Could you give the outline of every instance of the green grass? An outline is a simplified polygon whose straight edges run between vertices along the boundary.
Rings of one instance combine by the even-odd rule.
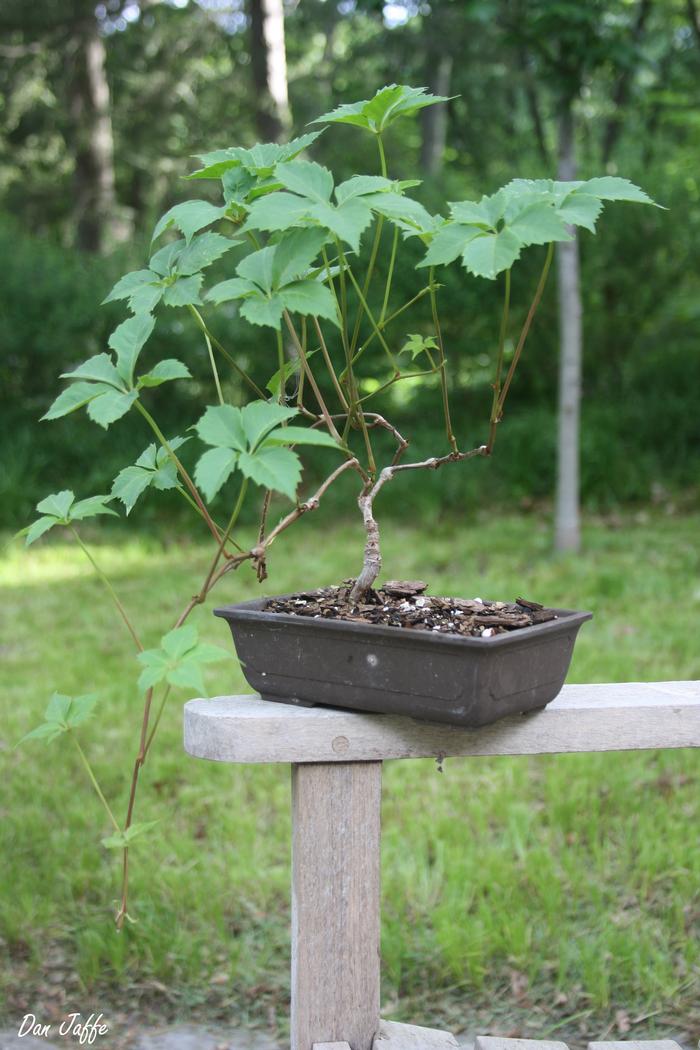
[[[25,550],[12,544],[0,564],[3,663],[0,928],[1,984],[10,1020],[43,1001],[114,1003],[167,1014],[235,1015],[240,1020],[284,1026],[288,962],[289,796],[288,769],[221,766],[187,759],[181,746],[181,691],[172,697],[145,774],[136,818],[161,820],[153,836],[133,851],[132,909],[139,922],[119,936],[111,924],[119,877],[115,857],[98,844],[108,825],[67,740],[10,750],[17,739],[40,721],[49,692],[100,692],[99,714],[81,736],[108,795],[122,814],[138,734],[140,698],[133,685],[138,670],[128,637],[81,554],[67,539]],[[389,763],[385,779],[383,865],[384,1012],[417,1023],[472,1024],[475,1018],[501,1018],[505,1030],[599,1034],[622,1008],[628,1013],[636,1039],[669,1025],[698,1036],[700,888],[700,758],[691,751],[518,759],[449,760],[442,775],[430,761]],[[700,678],[700,515],[625,518],[624,527],[588,523],[583,557],[551,557],[548,521],[536,517],[437,522],[385,531],[385,567],[389,576],[428,579],[433,593],[506,598],[521,594],[549,604],[594,610],[577,643],[570,682]],[[96,532],[93,550],[149,644],[155,644],[203,575],[208,552],[204,546],[130,539]],[[268,593],[337,581],[355,572],[362,538],[356,526],[333,529],[320,515],[290,531],[271,552]],[[211,694],[247,690],[233,661],[206,669]],[[246,567],[222,583],[218,599],[231,602],[258,592],[253,573]],[[225,645],[227,629],[205,606],[194,615],[202,636]]]

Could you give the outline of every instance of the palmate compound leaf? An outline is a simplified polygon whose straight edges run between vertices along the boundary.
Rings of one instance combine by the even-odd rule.
[[[206,695],[202,674],[202,666],[228,658],[230,654],[222,648],[206,643],[199,642],[197,629],[190,625],[185,625],[168,632],[161,640],[160,647],[144,651],[138,654],[138,661],[143,667],[139,680],[139,688],[144,692],[162,682],[166,682],[171,685],[196,688],[202,696]]]
[[[196,233],[223,217],[226,210],[226,206],[217,206],[207,201],[199,200],[189,200],[172,207],[160,218],[153,232],[152,241],[156,240],[162,233],[173,226],[180,230],[188,244]]]
[[[100,843],[107,849],[114,849],[121,850],[132,847],[135,840],[143,837],[154,827],[161,821],[153,820],[144,822],[134,822],[125,830],[121,830],[103,838]]]
[[[141,454],[134,465],[122,469],[113,482],[111,496],[123,502],[127,516],[142,495],[150,486],[161,491],[179,487],[177,468],[168,451],[151,443]],[[189,438],[176,437],[169,439],[168,444],[175,453]]]
[[[87,694],[77,697],[72,697],[54,692],[50,699],[44,715],[44,722],[28,733],[18,743],[16,747],[28,740],[42,739],[48,742],[67,732],[80,726],[93,714],[97,698],[94,694]]]
[[[257,178],[265,179],[271,175],[277,163],[292,159],[306,149],[323,133],[323,129],[307,133],[286,143],[280,144],[275,143],[259,144],[249,149],[235,147],[213,151],[198,157],[204,167],[187,176],[188,179],[219,179],[228,171],[239,167]]]
[[[38,503],[36,508],[41,516],[30,525],[19,531],[16,535],[26,537],[26,546],[30,545],[56,525],[64,526],[79,520],[104,514],[115,515],[115,511],[106,505],[113,496],[101,495],[91,497],[75,502],[74,493],[70,490],[64,490],[46,497]]]
[[[312,121],[311,123],[346,123],[377,133],[382,132],[399,117],[412,115],[420,109],[449,99],[428,93],[426,88],[415,88],[403,85],[389,85],[379,90],[372,99],[349,104],[344,104]]]

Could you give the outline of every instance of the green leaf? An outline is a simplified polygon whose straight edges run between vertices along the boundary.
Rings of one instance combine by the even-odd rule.
[[[117,516],[115,511],[111,508],[105,505],[113,497],[109,495],[98,495],[78,501],[74,504],[70,511],[70,516],[71,520],[83,520],[87,518],[105,514],[113,515]]]
[[[240,315],[253,324],[278,329],[280,326],[281,319],[285,308],[284,303],[278,295],[274,294],[269,297],[260,292],[255,295],[243,300],[240,307]]]
[[[650,204],[659,207],[646,193],[627,179],[611,176],[596,177],[580,184],[578,188],[589,194],[608,201],[626,201]]]
[[[372,213],[368,205],[364,202],[364,198],[350,198],[341,205],[335,207],[331,204],[323,202],[311,205],[308,214],[340,239],[348,243],[354,252],[359,252],[361,236],[372,220]]]
[[[559,241],[569,241],[573,238],[566,228],[563,221],[557,214],[551,204],[542,202],[528,205],[510,220],[507,227],[518,239],[523,245],[527,246],[535,244],[539,245]]]
[[[334,182],[332,174],[328,169],[314,162],[296,160],[276,165],[274,175],[284,187],[292,192],[316,202],[329,202]]]
[[[57,493],[51,494],[43,499],[37,504],[36,508],[40,513],[51,515],[59,519],[67,520],[69,516],[70,510],[74,502],[74,493],[70,490],[63,490]]]
[[[283,376],[285,385],[291,376],[300,372],[301,368],[301,360],[297,357],[286,360],[283,369]],[[266,388],[272,395],[275,400],[279,400],[280,390],[280,370],[278,369],[266,384]],[[307,360],[317,352],[319,348],[306,352]]]
[[[335,192],[336,199],[339,204],[354,197],[373,194],[394,189],[396,183],[386,177],[380,176],[357,175],[350,178],[336,187]]]
[[[511,267],[519,256],[521,248],[521,243],[515,235],[506,228],[496,234],[490,233],[479,235],[468,243],[462,255],[462,260],[465,267],[472,274],[494,280],[498,273]]]
[[[165,245],[154,254],[149,261],[149,267],[154,273],[154,279],[156,274],[162,278],[170,276],[177,267],[177,262],[182,252],[186,246],[186,241],[182,238]]]
[[[101,353],[90,358],[71,372],[62,373],[60,378],[92,380],[98,382],[107,384],[123,391],[123,382],[109,355],[105,353]]]
[[[36,520],[29,526],[18,533],[18,536],[26,535],[26,546],[31,545],[54,526],[59,523],[55,517],[43,516]]]
[[[596,222],[603,208],[603,204],[597,197],[576,191],[568,196],[557,209],[557,214],[567,223],[577,226],[581,226],[594,233]]]
[[[308,213],[309,201],[286,192],[276,192],[254,201],[250,207],[245,224],[242,228],[243,232],[255,230],[270,232],[283,231],[299,225]]]
[[[138,397],[138,393],[134,390],[127,393],[121,393],[115,390],[100,395],[89,402],[87,410],[89,417],[101,426],[106,429],[114,422],[127,413]]]
[[[67,724],[71,728],[75,728],[81,725],[91,717],[98,699],[94,694],[90,694],[77,697],[71,699],[70,707],[66,719]]]
[[[289,284],[280,289],[279,296],[285,308],[291,312],[303,315],[312,315],[326,318],[339,326],[336,301],[327,287],[317,281],[311,280],[304,280]]]
[[[413,333],[408,335],[407,339],[404,345],[398,353],[410,353],[413,361],[422,353],[432,350],[439,350],[436,338],[423,336],[417,333]]]
[[[253,453],[240,453],[238,465],[244,475],[263,487],[279,492],[292,500],[295,499],[297,487],[301,478],[301,467],[299,459],[291,449],[264,447]]]
[[[197,644],[198,635],[196,628],[191,625],[184,625],[179,627],[175,628],[164,635],[161,640],[161,647],[170,659],[179,660],[190,650]]]
[[[237,147],[215,151],[199,156],[205,167],[185,177],[190,179],[219,178],[228,170],[237,166],[245,166],[246,170],[258,176],[265,176],[271,174],[277,162],[294,158],[310,145],[323,133],[323,130],[311,132],[283,144],[271,143],[255,146],[250,150]]]
[[[112,487],[112,496],[122,502],[128,515],[139,498],[152,482],[152,472],[138,466],[134,465],[122,469],[114,480]]]
[[[433,221],[433,217],[422,204],[410,198],[394,192],[372,194],[361,199],[374,211],[392,221],[397,220],[415,226],[417,230],[429,229]]]
[[[44,715],[46,721],[50,722],[67,723],[68,716],[71,706],[71,697],[54,692],[50,699]]]
[[[151,285],[144,285],[135,292],[131,297],[129,301],[129,307],[133,313],[137,315],[150,313],[162,299],[165,288],[159,285],[149,284]]]
[[[72,384],[59,395],[41,418],[42,422],[60,418],[86,405],[93,399],[104,393],[113,390],[110,386],[102,384],[86,382],[77,382]]]
[[[463,253],[467,244],[482,233],[480,227],[467,226],[454,222],[441,227],[433,236],[424,259],[417,264],[417,268],[451,263]]]
[[[150,270],[145,269],[130,272],[120,278],[102,302],[104,304],[114,301],[124,299],[129,299],[140,287],[153,281],[154,275]]]
[[[134,840],[145,835],[150,830],[158,824],[158,819],[153,821],[137,822],[130,825],[126,831],[120,831],[107,836],[101,840],[101,844],[108,849],[116,849],[121,850],[132,846]]]
[[[382,131],[401,116],[412,115],[420,109],[441,102],[449,101],[446,97],[430,95],[425,87],[415,88],[403,85],[389,85],[379,90],[372,99],[350,104],[344,104],[318,118],[310,123],[348,123],[377,133]]]
[[[183,234],[188,244],[195,233],[221,218],[225,212],[226,208],[221,206],[216,206],[207,201],[195,200],[188,200],[169,209],[159,220],[152,235],[152,241],[156,240],[165,230],[172,226],[177,227]]]
[[[242,278],[233,278],[221,282],[212,287],[205,295],[205,299],[212,302],[217,305],[223,302],[234,300],[247,296],[256,291],[256,287],[253,283]]]
[[[19,746],[27,741],[34,739],[44,739],[48,743],[55,739],[59,736],[66,732],[66,728],[57,722],[45,722],[23,736],[18,742],[16,746]]]
[[[306,273],[328,239],[326,232],[316,228],[310,227],[294,229],[283,235],[276,245],[272,263],[272,282],[276,288]]]
[[[280,424],[296,416],[299,411],[295,408],[291,408],[272,402],[259,400],[248,403],[241,411],[241,421],[248,447],[252,451],[268,433]]]
[[[274,430],[265,439],[261,447],[293,445],[299,444],[330,447],[337,449],[339,448],[337,441],[328,433],[320,430],[295,426],[288,426]]]
[[[137,683],[139,689],[144,692],[165,680],[167,669],[167,663],[163,660],[158,664],[154,663],[149,663],[140,674]]]
[[[182,278],[178,278],[175,282],[164,289],[162,297],[164,305],[175,307],[201,304],[200,291],[204,276],[201,272],[194,275]]]
[[[273,287],[273,278],[274,260],[276,248],[271,245],[247,255],[238,265],[236,269],[237,274],[242,278],[253,283],[265,292],[270,292]]]
[[[172,685],[178,687],[191,689],[195,691],[197,695],[201,697],[206,696],[206,689],[201,669],[197,663],[191,662],[185,662],[169,670],[166,677],[168,682]]]
[[[241,451],[246,448],[246,435],[243,422],[241,409],[230,405],[208,407],[203,415],[195,426],[197,432],[201,440],[210,446],[230,448]]]
[[[494,228],[503,216],[509,199],[503,190],[489,197],[485,196],[479,202],[467,201],[451,203],[450,208],[451,214],[454,221],[468,225],[477,225]]]
[[[109,336],[108,344],[117,354],[116,370],[122,380],[129,386],[133,385],[134,368],[140,352],[153,331],[155,324],[155,319],[151,314],[143,313],[129,318],[120,324]]]
[[[191,373],[185,364],[176,359],[166,359],[156,364],[150,372],[139,377],[139,385],[147,387],[153,387],[158,386],[165,382],[182,378],[191,378]]]
[[[177,259],[177,267],[178,273],[184,276],[196,274],[236,246],[238,241],[213,232],[207,232],[193,238]]]
[[[201,456],[195,467],[195,482],[204,494],[207,502],[211,502],[237,466],[239,453],[229,448],[217,447],[208,450]]]

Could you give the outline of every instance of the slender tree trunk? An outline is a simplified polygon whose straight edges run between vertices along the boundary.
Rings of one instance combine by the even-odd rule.
[[[555,519],[555,546],[558,551],[578,551],[580,547],[580,484],[579,480],[581,380],[582,366],[582,312],[579,265],[579,248],[575,229],[571,228],[574,239],[569,242],[558,243],[556,247],[558,279],[558,302],[560,343],[556,502]],[[564,103],[559,120],[559,151],[558,178],[564,182],[576,178],[574,123],[571,100]]]
[[[91,13],[76,26],[73,42],[74,71],[70,87],[70,109],[75,143],[74,192],[75,243],[78,247],[89,252],[101,252],[111,240],[118,239],[121,233],[116,216],[113,132],[111,118],[110,92],[106,72],[106,54],[104,42],[99,33],[97,19]]]
[[[426,175],[437,176],[442,172],[447,133],[448,114],[446,102],[422,109],[421,114],[422,137],[420,162],[422,170]],[[434,57],[429,82],[431,93],[445,97],[449,95],[453,62],[452,55],[443,53]]]
[[[255,116],[257,131],[263,140],[278,141],[288,133],[291,127],[291,117],[288,94],[283,0],[249,0],[251,55],[253,82],[255,93]]]

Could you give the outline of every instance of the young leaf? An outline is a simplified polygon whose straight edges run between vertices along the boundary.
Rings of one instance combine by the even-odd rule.
[[[413,333],[408,335],[406,342],[398,353],[410,353],[413,361],[422,353],[432,350],[437,350],[438,346],[436,338],[423,336],[417,333]]]
[[[317,202],[329,202],[334,182],[331,172],[326,168],[314,162],[296,160],[278,164],[275,169],[275,176],[286,189],[301,196]]]
[[[50,699],[44,715],[45,722],[28,733],[18,742],[17,746],[30,739],[43,739],[49,742],[64,733],[83,724],[92,714],[97,698],[92,694],[72,698],[55,692]]]
[[[423,107],[450,100],[446,97],[430,95],[425,88],[414,88],[402,85],[390,85],[379,90],[372,99],[350,104],[344,104],[318,118],[310,123],[345,123],[354,125],[376,133],[381,132],[399,117],[411,115]]]
[[[131,407],[138,397],[137,391],[133,390],[125,394],[114,390],[99,395],[88,403],[87,410],[89,417],[105,429],[128,412]]]
[[[125,831],[116,832],[102,839],[101,844],[107,849],[116,849],[121,850],[131,847],[135,839],[143,836],[150,830],[159,823],[158,819],[153,821],[139,822],[132,823]]]
[[[168,632],[162,639],[160,648],[148,650],[138,653],[138,660],[145,667],[139,678],[139,687],[144,691],[161,681],[166,681],[172,685],[194,686],[204,696],[204,688],[201,676],[201,665],[208,663],[215,662],[228,657],[228,652],[215,646],[199,643],[196,629],[188,624]]]

